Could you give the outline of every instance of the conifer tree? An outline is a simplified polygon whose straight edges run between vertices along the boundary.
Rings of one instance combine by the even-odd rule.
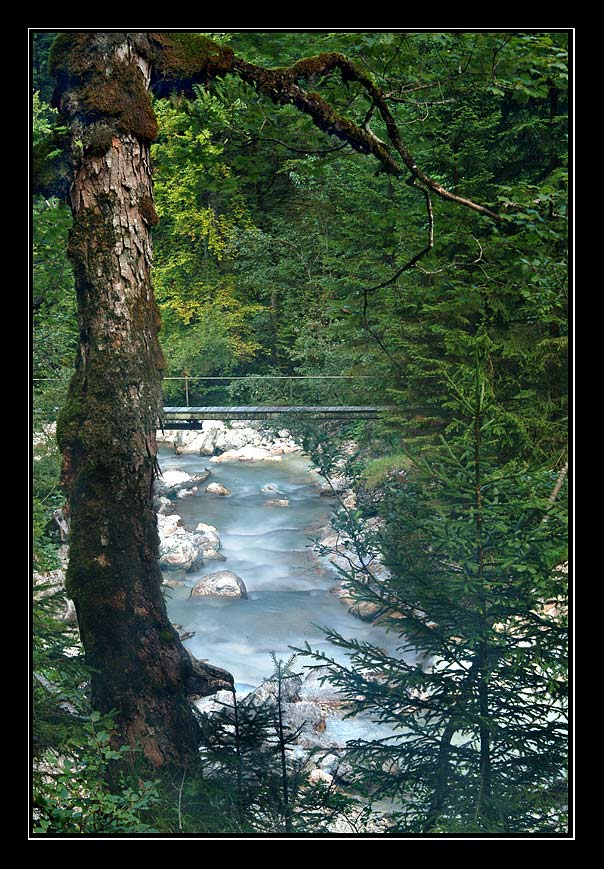
[[[337,818],[358,809],[357,803],[330,784],[309,781],[309,769],[306,757],[298,758],[294,750],[296,740],[302,728],[293,729],[286,723],[285,704],[292,694],[288,684],[300,674],[293,671],[293,655],[286,663],[273,657],[275,671],[264,683],[269,692],[263,698],[252,692],[240,701],[234,693],[231,701],[222,703],[219,712],[201,714],[200,720],[203,737],[201,753],[207,792],[207,778],[221,786],[222,812],[234,820],[236,830],[293,833],[300,832],[328,832],[330,824]]]
[[[403,485],[391,484],[385,502],[386,521],[380,543],[390,578],[378,580],[363,555],[362,544],[356,566],[344,572],[356,599],[373,603],[382,623],[401,638],[396,657],[370,644],[349,639],[332,630],[326,630],[330,641],[350,654],[350,664],[344,667],[326,653],[306,651],[319,665],[328,667],[330,679],[350,703],[351,713],[367,712],[396,729],[394,736],[373,742],[358,740],[350,745],[350,759],[356,766],[357,785],[376,798],[391,797],[397,806],[394,829],[407,832],[562,832],[565,824],[566,738],[566,633],[565,512],[560,500],[550,498],[557,474],[546,468],[498,462],[500,431],[484,371],[485,360],[477,356],[475,365],[448,376],[455,413],[448,437],[428,460],[409,455],[412,465]],[[360,539],[358,513],[347,510],[341,519],[350,537]]]

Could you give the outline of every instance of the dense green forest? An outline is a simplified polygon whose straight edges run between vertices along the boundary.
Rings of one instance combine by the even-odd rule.
[[[89,70],[66,45],[80,34],[33,32],[33,345],[33,693],[34,835],[181,833],[324,833],[333,818],[390,799],[384,834],[567,834],[567,673],[568,261],[568,32],[463,32],[226,32],[188,35],[187,52],[213,45],[211,58],[241,58],[238,75],[180,73],[181,88],[166,71],[150,88],[158,134],[149,137],[153,184],[151,278],[159,312],[164,404],[177,405],[190,404],[379,404],[390,408],[378,421],[311,426],[287,422],[327,480],[342,472],[343,447],[357,505],[339,505],[333,522],[356,546],[357,566],[344,570],[353,601],[370,605],[394,634],[409,638],[439,664],[426,671],[326,628],[332,645],[352,653],[348,667],[328,651],[300,649],[296,660],[323,666],[354,712],[369,712],[409,733],[403,742],[355,741],[347,757],[353,771],[345,789],[307,782],[301,769],[287,770],[280,690],[292,676],[285,662],[275,661],[278,718],[243,703],[202,724],[202,772],[149,769],[142,755],[113,735],[115,714],[93,707],[89,687],[92,652],[82,653],[75,620],[65,620],[66,592],[50,581],[60,568],[57,514],[65,505],[66,456],[78,456],[71,429],[87,425],[68,390],[85,324],[73,290],[84,269],[72,226],[73,186],[47,181],[57,165],[76,176],[95,146],[79,113],[70,115],[54,89],[84,87]],[[339,67],[308,63],[298,77],[307,98],[349,120],[376,152],[353,146],[339,120],[323,125],[293,100],[276,98],[253,69],[287,71],[306,58],[338,57]],[[388,580],[379,583],[368,566],[372,546],[388,569]],[[85,120],[100,126],[100,99]],[[402,158],[400,174],[388,169],[391,155]],[[52,426],[63,407],[58,446]],[[399,151],[388,117],[405,142]],[[85,499],[77,478],[70,491]],[[422,175],[407,169],[406,153]]]

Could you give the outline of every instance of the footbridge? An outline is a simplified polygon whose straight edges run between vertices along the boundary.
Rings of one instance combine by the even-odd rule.
[[[293,416],[310,420],[334,421],[374,420],[390,408],[383,405],[372,404],[366,401],[368,395],[377,391],[376,378],[371,376],[319,375],[250,375],[238,377],[165,377],[165,392],[170,396],[180,393],[185,400],[184,404],[166,404],[163,409],[163,426],[167,429],[201,429],[204,420],[278,420]],[[225,399],[225,391],[234,402],[227,405],[199,401],[199,397]]]

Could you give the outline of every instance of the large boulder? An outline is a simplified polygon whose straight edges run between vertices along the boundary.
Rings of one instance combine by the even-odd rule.
[[[159,539],[159,563],[161,568],[165,570],[177,570],[188,571],[203,565],[203,548],[196,539],[196,535],[185,530],[182,520],[177,514],[166,515],[159,512],[157,516]]]
[[[191,454],[200,455],[204,439],[204,433],[196,430],[191,431],[185,430],[180,430],[176,432],[173,442],[174,452],[179,455],[182,454]]]
[[[284,703],[282,709],[284,722],[291,732],[300,732],[305,731],[310,738],[313,732],[321,733],[325,730],[326,724],[326,719],[325,714],[318,704],[310,701],[301,701],[292,703]]]
[[[201,522],[196,525],[195,532],[199,539],[199,543],[204,547],[212,548],[217,550],[221,548],[221,542],[216,527]]]
[[[329,481],[325,480],[317,483],[320,495],[327,497],[334,497],[338,494],[344,493],[349,487],[350,481],[345,475],[335,473],[329,477]]]
[[[206,470],[194,475],[191,475],[183,471],[176,469],[169,469],[164,472],[161,477],[155,480],[155,495],[172,498],[180,496],[184,493],[187,493],[198,490],[200,484],[206,480],[210,475],[210,471]]]
[[[239,449],[230,449],[218,456],[213,456],[209,461],[213,463],[221,463],[227,461],[247,461],[251,462],[268,461],[281,461],[281,455],[272,455],[268,449],[251,445],[247,445]]]
[[[206,487],[206,492],[222,496],[227,496],[231,494],[230,490],[222,484],[217,482],[212,482]]]
[[[251,428],[242,428],[234,429],[225,427],[222,431],[218,431],[215,440],[214,450],[227,451],[240,449],[247,446],[257,446],[261,443],[261,438],[258,432]]]
[[[275,680],[265,680],[250,696],[250,701],[255,704],[276,703],[279,690],[278,682]],[[303,681],[301,675],[296,674],[282,678],[281,689],[281,698],[284,703],[292,703],[299,699],[299,693]]]
[[[194,537],[195,542],[201,547],[204,560],[218,560],[222,561],[226,560],[225,556],[219,551],[221,548],[221,542],[217,530],[214,526],[208,525],[204,523],[198,523],[195,530]]]
[[[298,694],[301,700],[332,703],[338,700],[337,688],[329,681],[329,676],[330,672],[328,666],[322,666],[308,671],[301,682]]]
[[[203,553],[197,545],[188,534],[183,535],[175,534],[166,538],[160,538],[160,542],[159,563],[161,568],[167,570],[176,570],[189,571],[202,565],[203,563]]]
[[[175,534],[179,534],[184,528],[184,524],[182,518],[177,514],[171,514],[167,515],[162,513],[157,516],[158,524],[158,529],[160,536],[164,538],[169,537]]]
[[[232,691],[223,689],[211,695],[205,695],[194,701],[195,706],[199,712],[210,716],[221,711],[226,707],[233,709],[233,695]]]
[[[177,454],[193,454],[210,456],[217,452],[223,452],[244,447],[248,445],[260,445],[261,437],[257,431],[246,424],[236,427],[227,427],[224,422],[215,420],[205,420],[202,424],[202,430],[176,432],[171,441]]]
[[[191,590],[190,597],[212,596],[218,597],[247,598],[247,590],[243,581],[238,575],[228,570],[221,570],[203,577],[197,581]]]
[[[203,549],[203,555],[204,561],[209,560],[225,561],[227,560],[225,555],[219,551],[211,548]]]

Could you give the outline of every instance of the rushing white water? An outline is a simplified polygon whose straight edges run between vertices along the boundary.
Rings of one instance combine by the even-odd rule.
[[[331,499],[320,497],[316,484],[320,478],[312,471],[308,460],[298,454],[284,456],[282,462],[234,462],[209,464],[207,458],[190,455],[178,456],[162,447],[159,457],[162,470],[177,468],[193,475],[208,467],[213,474],[196,495],[177,500],[174,505],[188,530],[194,530],[199,521],[215,526],[220,536],[226,562],[208,560],[199,571],[171,576],[185,582],[186,586],[167,589],[169,617],[185,630],[196,634],[184,643],[197,658],[204,659],[233,673],[237,690],[244,692],[259,685],[272,671],[271,651],[280,659],[288,659],[292,646],[301,648],[307,640],[314,649],[322,649],[338,660],[345,660],[345,654],[326,640],[319,626],[328,626],[347,637],[370,641],[391,653],[401,641],[381,628],[366,623],[348,613],[347,609],[329,590],[337,578],[337,571],[312,551],[312,540],[320,528],[328,525],[332,504]],[[198,597],[189,599],[190,588],[199,577],[223,569],[231,570],[242,578],[248,590],[248,599]],[[223,484],[233,493],[227,497],[205,493],[206,485],[215,481]],[[261,494],[260,488],[272,482],[284,495]],[[283,497],[289,500],[289,507],[267,506],[266,500]]]

